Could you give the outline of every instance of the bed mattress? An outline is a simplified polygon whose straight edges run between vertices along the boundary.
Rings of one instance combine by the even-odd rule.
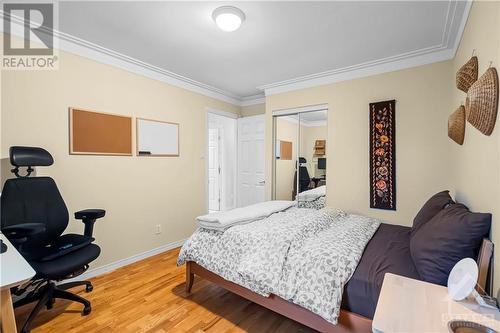
[[[381,224],[370,241],[368,243],[364,251],[361,259],[353,275],[345,287],[342,298],[342,308],[371,319],[373,318],[385,273],[392,273],[416,279],[421,280],[411,258],[410,249],[410,234],[411,228],[397,225]]]

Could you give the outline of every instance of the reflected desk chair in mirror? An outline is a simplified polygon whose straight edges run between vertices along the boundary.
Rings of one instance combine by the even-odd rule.
[[[85,285],[87,293],[93,290],[92,284],[88,281],[77,281],[59,284],[59,282],[79,275],[88,269],[90,263],[98,257],[101,251],[99,246],[93,244],[93,225],[98,218],[104,217],[105,211],[101,209],[87,209],[75,213],[75,218],[83,221],[85,225],[84,235],[74,234],[63,234],[68,224],[69,216],[67,208],[54,180],[49,177],[30,177],[34,167],[53,165],[52,155],[41,147],[10,147],[10,162],[14,167],[12,171],[16,177],[5,182],[1,197],[1,230],[37,273],[29,282],[14,289],[12,293],[20,298],[14,301],[14,308],[37,301],[37,303],[20,331],[24,333],[29,331],[34,319],[43,307],[52,308],[56,298],[78,302],[84,305],[82,315],[88,315],[91,311],[90,301],[68,291],[72,287]],[[27,173],[23,177],[20,173],[20,167],[27,167]]]

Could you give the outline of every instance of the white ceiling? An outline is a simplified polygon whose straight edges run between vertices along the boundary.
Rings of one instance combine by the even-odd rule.
[[[374,64],[383,63],[446,51],[446,57],[453,57],[469,6],[464,2],[436,1],[358,2],[122,2],[69,1],[59,3],[59,30],[63,32],[198,82],[230,97],[242,100],[263,92],[256,87],[267,87],[299,81],[301,76],[315,77],[324,72],[331,73],[344,72]],[[238,31],[230,33],[219,30],[211,19],[211,12],[220,5],[235,5],[245,12],[246,20]],[[445,60],[437,56],[426,62]]]

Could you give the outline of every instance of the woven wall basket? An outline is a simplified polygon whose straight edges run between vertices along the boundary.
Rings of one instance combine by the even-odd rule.
[[[465,131],[465,108],[462,104],[458,109],[449,116],[448,123],[448,136],[459,145],[462,145],[464,141]]]
[[[470,60],[459,69],[456,75],[456,87],[461,90],[467,93],[472,84],[477,81],[478,77],[478,58],[474,55]]]
[[[498,75],[496,69],[491,66],[470,88],[467,94],[466,105],[467,121],[485,135],[490,135],[494,128],[496,120],[498,107],[498,95],[499,91],[498,82]]]

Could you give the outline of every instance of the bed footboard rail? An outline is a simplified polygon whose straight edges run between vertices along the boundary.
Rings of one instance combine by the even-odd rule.
[[[194,280],[194,276],[197,275],[222,287],[244,298],[311,328],[324,333],[342,333],[365,332],[371,332],[372,321],[369,319],[348,311],[341,310],[338,325],[331,324],[321,317],[306,309],[272,294],[268,297],[262,296],[250,290],[235,283],[231,282],[191,261],[186,261],[186,291],[190,293]]]

